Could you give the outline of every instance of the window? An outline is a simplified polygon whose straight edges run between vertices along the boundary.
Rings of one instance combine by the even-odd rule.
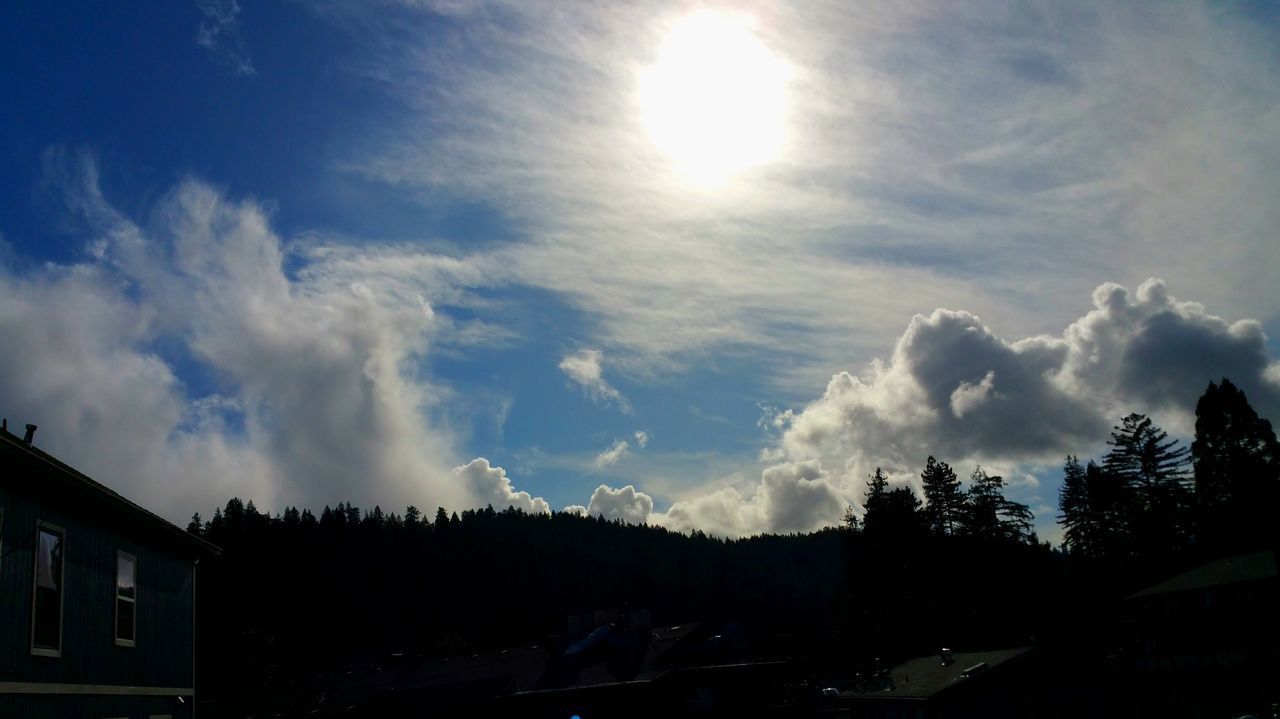
[[[120,550],[117,554],[117,576],[115,596],[115,641],[117,645],[131,647],[135,646],[136,620],[136,557]]]
[[[37,522],[36,534],[32,629],[32,653],[41,656],[60,656],[61,636],[62,603],[64,580],[65,534],[62,528],[43,522]]]

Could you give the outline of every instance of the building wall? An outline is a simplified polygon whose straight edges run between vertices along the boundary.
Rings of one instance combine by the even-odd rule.
[[[121,699],[83,696],[66,698],[11,694],[14,684],[38,683],[183,688],[192,687],[192,624],[194,566],[181,547],[167,546],[164,540],[131,526],[126,517],[98,515],[92,505],[74,503],[19,481],[9,481],[21,467],[0,466],[0,661],[0,686],[7,682],[10,689],[0,689],[0,717],[48,715],[44,710],[31,714],[21,707],[39,706],[49,708],[62,703],[103,705],[87,715],[108,716],[147,716],[171,713],[175,698],[152,697],[134,702],[138,712],[113,713],[105,710],[119,707]],[[35,531],[38,519],[65,529],[61,657],[32,656],[31,635]],[[136,556],[136,640],[134,648],[115,645],[115,583],[117,550]],[[60,715],[86,715],[81,712],[56,712]]]

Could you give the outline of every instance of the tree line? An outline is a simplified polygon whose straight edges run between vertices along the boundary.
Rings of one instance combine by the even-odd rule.
[[[1195,438],[1189,448],[1171,437],[1147,416],[1135,413],[1124,417],[1111,434],[1108,453],[1099,461],[1089,460],[1082,464],[1076,455],[1067,456],[1059,499],[1059,521],[1064,529],[1063,548],[1075,558],[1118,565],[1141,561],[1167,565],[1186,555],[1212,556],[1263,547],[1277,540],[1274,512],[1280,496],[1280,448],[1270,422],[1258,416],[1243,392],[1225,378],[1219,383],[1211,382],[1195,406]]]
[[[1005,481],[977,466],[963,483],[949,464],[930,456],[920,474],[921,497],[909,486],[892,487],[880,468],[869,478],[863,514],[850,511],[843,526],[808,534],[727,539],[563,513],[529,514],[514,508],[391,512],[340,502],[316,512],[289,506],[273,515],[235,497],[206,521],[196,514],[187,528],[224,548],[221,559],[200,568],[198,642],[203,690],[214,696],[244,696],[247,688],[277,685],[377,655],[444,655],[543,640],[566,631],[567,616],[602,609],[648,608],[656,624],[732,620],[761,631],[841,637],[836,654],[902,659],[944,646],[1012,646],[1033,641],[1079,641],[1096,619],[1079,608],[1096,596],[1120,596],[1199,552],[1242,550],[1276,538],[1270,516],[1280,485],[1275,435],[1227,380],[1211,385],[1197,406],[1196,439],[1184,448],[1143,415],[1129,415],[1114,429],[1108,454],[1097,462],[1068,457],[1060,499],[1063,547],[1053,548],[1035,536],[1029,507],[1005,497]]]

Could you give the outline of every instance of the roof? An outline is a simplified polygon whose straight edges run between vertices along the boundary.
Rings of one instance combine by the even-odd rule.
[[[980,652],[953,652],[953,661],[944,665],[939,655],[932,655],[914,658],[895,667],[881,681],[867,683],[860,687],[842,692],[841,697],[873,697],[927,699],[951,688],[967,682],[979,673],[984,673],[1025,655],[1032,650],[1031,646]]]
[[[1218,559],[1195,568],[1132,594],[1127,599],[1135,599],[1247,582],[1277,578],[1277,564],[1275,554],[1271,549],[1250,554]]]
[[[43,470],[42,478],[62,483],[63,487],[73,496],[99,504],[136,523],[140,526],[181,542],[201,553],[216,556],[222,554],[219,547],[178,527],[36,447],[25,444],[22,439],[4,429],[0,429],[0,457],[26,463]]]

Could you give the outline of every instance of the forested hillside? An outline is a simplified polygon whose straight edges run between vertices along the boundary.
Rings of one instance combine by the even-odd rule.
[[[564,632],[567,616],[599,609],[648,609],[657,625],[701,621],[737,622],[757,633],[802,636],[820,651],[857,656],[905,657],[945,646],[995,647],[1038,642],[1077,645],[1104,628],[1097,617],[1107,601],[1171,571],[1211,556],[1274,542],[1275,524],[1264,519],[1280,488],[1280,456],[1270,424],[1258,418],[1240,392],[1224,379],[1201,398],[1195,444],[1183,447],[1141,414],[1122,418],[1100,463],[1067,458],[1060,498],[1065,545],[1055,549],[1034,536],[1029,508],[1004,498],[1004,480],[975,467],[963,483],[947,463],[930,456],[921,473],[922,499],[908,486],[892,487],[880,470],[868,479],[863,512],[850,511],[843,526],[810,534],[726,539],[562,513],[528,514],[516,509],[423,513],[411,506],[401,513],[339,504],[316,513],[291,507],[273,515],[233,498],[206,523],[197,515],[188,527],[226,550],[220,560],[201,567],[199,648],[204,675],[215,692],[282,682],[388,653],[446,655],[536,641]]]

